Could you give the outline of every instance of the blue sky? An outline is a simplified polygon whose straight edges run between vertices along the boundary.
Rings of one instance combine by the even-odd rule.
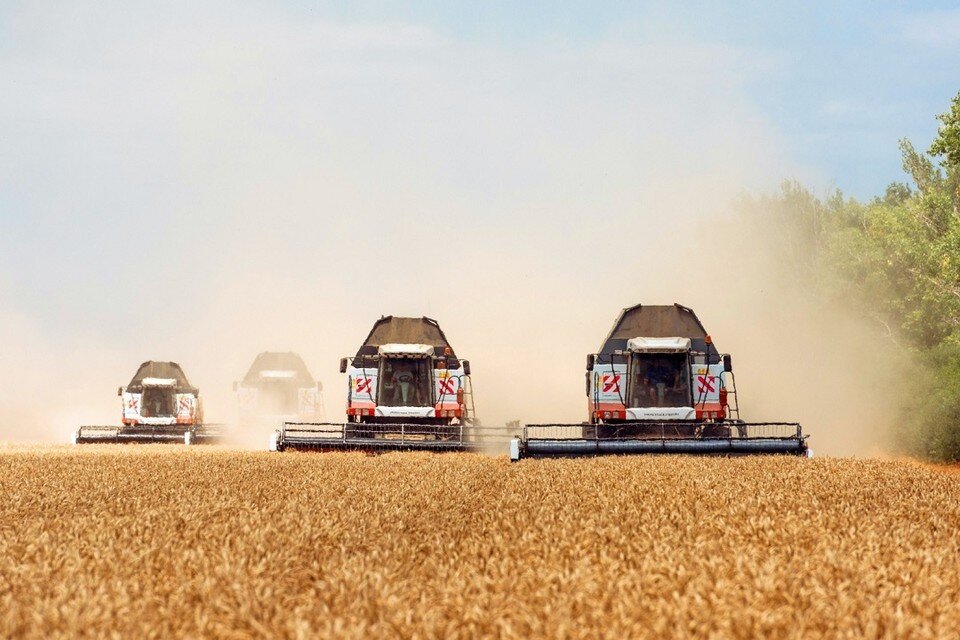
[[[623,2],[603,3],[585,2],[487,3],[467,9],[456,3],[339,3],[318,12],[339,18],[367,20],[388,14],[392,19],[422,22],[458,38],[492,41],[519,48],[532,41],[586,41],[615,34],[687,42],[705,42],[742,48],[769,64],[769,69],[748,81],[745,94],[783,131],[791,158],[818,173],[818,182],[833,184],[858,197],[870,197],[901,176],[896,144],[899,138],[908,137],[924,148],[937,129],[933,114],[942,112],[958,90],[957,71],[960,67],[960,10],[953,2]]]
[[[543,313],[568,314],[573,291],[581,314],[556,329],[578,361],[617,309],[641,299],[692,301],[718,285],[685,268],[675,247],[695,247],[738,193],[774,190],[783,178],[797,178],[821,194],[834,187],[864,199],[902,177],[896,141],[906,136],[925,149],[936,132],[936,118],[960,88],[960,11],[948,3],[572,2],[172,2],[116,2],[6,2],[0,5],[0,337],[25,360],[69,354],[123,371],[148,356],[192,360],[211,380],[241,368],[261,348],[299,348],[311,361],[334,362],[380,313],[431,314],[462,325],[481,324],[495,343],[504,331],[537,345]],[[490,359],[515,357],[504,345]],[[95,393],[93,381],[76,393]],[[203,363],[225,358],[222,368]]]

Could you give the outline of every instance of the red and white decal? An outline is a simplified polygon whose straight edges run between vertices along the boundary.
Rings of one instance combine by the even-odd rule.
[[[434,370],[436,406],[437,410],[451,410],[459,407],[457,395],[462,383],[461,378],[457,375],[447,370]]]
[[[621,374],[606,374],[601,377],[602,391],[605,394],[610,393],[614,393],[618,394],[621,393],[621,389],[620,384],[622,376]]]
[[[352,368],[348,370],[349,380],[349,393],[348,406],[360,407],[374,406],[376,402],[377,386],[377,370],[374,368]]]
[[[136,423],[140,418],[140,410],[141,394],[136,394],[123,392],[122,416],[125,423]]]
[[[320,406],[319,391],[315,388],[302,388],[298,390],[298,399],[299,419],[306,420],[320,418]]]
[[[592,411],[599,410],[604,413],[610,413],[612,418],[613,412],[623,412],[625,408],[623,403],[626,395],[625,385],[626,381],[626,365],[620,364],[596,364],[590,378],[590,392],[588,400]]]
[[[700,364],[691,366],[691,374],[693,382],[694,400],[698,410],[703,410],[706,405],[720,405],[720,392],[722,384],[723,364],[716,364],[706,365]]]
[[[196,414],[197,400],[195,396],[187,394],[177,394],[177,417],[178,421],[190,420],[194,418]]]
[[[714,393],[716,390],[717,379],[712,376],[707,376],[699,375],[696,377],[697,383],[697,393],[700,394]]]

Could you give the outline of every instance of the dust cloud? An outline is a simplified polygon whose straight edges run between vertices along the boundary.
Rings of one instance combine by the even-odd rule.
[[[296,351],[323,385],[327,419],[343,418],[346,383],[336,362],[356,349],[380,314],[437,318],[459,355],[472,361],[478,415],[486,425],[511,421],[580,421],[586,416],[583,359],[597,348],[623,306],[679,302],[694,308],[721,348],[734,354],[745,418],[797,419],[810,429],[818,453],[872,452],[876,423],[887,399],[863,372],[885,370],[883,353],[855,324],[830,322],[766,276],[757,241],[736,247],[721,234],[729,204],[742,189],[771,190],[784,175],[809,176],[785,155],[778,130],[750,101],[747,85],[764,79],[766,64],[750,51],[707,42],[668,40],[642,27],[566,44],[551,40],[514,48],[495,42],[463,42],[419,25],[348,24],[263,6],[237,13],[226,3],[185,4],[152,16],[128,16],[125,5],[93,4],[68,20],[55,3],[30,3],[11,26],[8,70],[21,89],[8,95],[0,134],[23,155],[11,180],[19,208],[0,222],[1,440],[64,440],[79,424],[117,424],[121,412],[116,392],[146,359],[177,361],[201,392],[208,422],[236,423],[237,402],[232,389],[260,351]],[[245,446],[266,447],[269,428],[240,434]],[[64,82],[36,81],[55,68]],[[37,116],[37,105],[65,105]]]
[[[542,265],[503,250],[459,255],[457,275],[437,296],[423,294],[435,284],[425,279],[404,285],[381,283],[378,295],[362,302],[342,288],[304,297],[303,291],[316,291],[313,279],[249,275],[224,284],[205,308],[192,315],[186,330],[157,333],[150,341],[122,348],[102,343],[74,344],[70,335],[41,333],[25,317],[7,314],[0,325],[5,349],[1,383],[7,393],[2,422],[3,440],[64,441],[79,424],[117,424],[120,410],[115,388],[125,385],[141,360],[170,359],[181,363],[191,381],[200,387],[208,421],[230,423],[234,443],[251,448],[265,448],[270,429],[239,429],[232,382],[240,380],[258,352],[266,350],[296,350],[322,385],[327,419],[342,420],[347,384],[337,368],[339,358],[354,353],[380,314],[434,316],[460,356],[471,360],[478,415],[485,424],[498,425],[510,420],[577,422],[586,416],[583,375],[583,356],[597,349],[622,307],[637,303],[654,304],[677,302],[693,307],[722,351],[733,354],[742,418],[749,420],[786,420],[803,422],[817,454],[878,454],[896,399],[897,353],[875,328],[794,289],[777,273],[776,256],[766,252],[762,229],[736,229],[736,215],[717,213],[714,222],[728,215],[724,233],[709,233],[708,243],[692,225],[685,230],[692,241],[648,246],[632,259],[613,247],[608,258],[583,245],[579,259],[570,254],[568,264]],[[375,265],[372,271],[390,276],[389,266]],[[698,225],[712,222],[694,217]]]
[[[816,283],[816,273],[804,273],[782,250],[781,228],[763,223],[765,211],[747,215],[734,203],[716,220],[717,224],[702,236],[699,250],[691,253],[691,262],[702,261],[705,280],[691,287],[696,302],[692,304],[722,351],[732,353],[742,417],[749,421],[799,421],[811,437],[809,443],[817,455],[879,455],[890,447],[891,428],[901,402],[899,381],[911,370],[909,358],[877,323],[856,314],[840,300],[831,300]]]

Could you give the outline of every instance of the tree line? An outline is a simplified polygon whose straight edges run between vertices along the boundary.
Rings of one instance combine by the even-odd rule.
[[[777,250],[792,271],[794,284],[811,295],[840,304],[875,325],[880,334],[897,346],[913,364],[905,381],[894,436],[897,446],[904,452],[938,461],[960,461],[960,92],[945,113],[939,115],[939,132],[925,153],[904,138],[899,144],[906,179],[890,184],[884,192],[865,202],[846,196],[838,190],[820,198],[795,181],[785,182],[778,193],[751,199],[746,209],[765,218],[753,221],[773,226],[777,233]]]

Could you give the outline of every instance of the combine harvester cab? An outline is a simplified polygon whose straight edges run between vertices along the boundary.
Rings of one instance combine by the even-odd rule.
[[[198,389],[190,384],[180,366],[174,362],[149,361],[141,364],[128,386],[119,388],[118,393],[122,400],[122,426],[82,426],[74,433],[73,443],[164,442],[180,442],[187,444],[216,442],[222,436],[219,425],[204,425],[202,403]]]
[[[314,422],[322,420],[325,416],[321,384],[314,379],[300,356],[292,352],[263,352],[258,355],[242,380],[233,384],[238,400],[240,424],[247,427],[270,425],[273,429],[285,422]]]
[[[460,451],[479,450],[494,443],[495,435],[501,435],[500,443],[505,448],[509,440],[502,429],[489,429],[480,426],[474,418],[474,406],[469,361],[458,358],[437,322],[429,318],[384,316],[378,320],[355,355],[340,361],[340,372],[347,374],[346,421],[342,423],[304,422],[286,422],[280,430],[271,436],[270,449],[280,451],[290,448],[327,451],[354,450],[373,452],[400,450]]]
[[[510,458],[645,453],[706,454],[780,454],[809,455],[809,451],[800,424],[784,422],[747,423],[740,419],[731,355],[720,353],[692,310],[677,304],[664,306],[633,306],[623,311],[598,352],[587,357],[586,388],[588,403],[588,422],[579,424],[526,424],[522,436],[511,441]]]

